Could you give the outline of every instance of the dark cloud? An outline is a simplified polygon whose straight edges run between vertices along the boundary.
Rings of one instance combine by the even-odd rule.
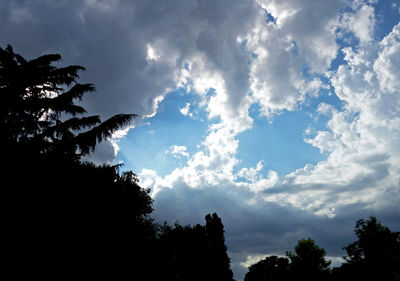
[[[174,89],[174,71],[182,67],[185,61],[198,52],[207,56],[216,68],[223,69],[230,80],[229,84],[233,88],[243,89],[246,95],[247,75],[247,55],[234,47],[237,34],[246,30],[246,24],[255,11],[252,2],[230,1],[173,1],[163,2],[141,1],[118,1],[111,3],[103,1],[5,1],[2,5],[2,12],[0,32],[0,45],[11,44],[24,56],[31,57],[50,52],[62,53],[65,64],[79,64],[85,66],[88,70],[81,75],[83,80],[92,82],[96,85],[98,92],[94,97],[89,97],[86,104],[90,111],[108,116],[117,112],[134,112],[140,115],[153,114],[155,109],[153,103],[155,97],[166,94],[168,89]],[[159,43],[166,56],[176,55],[175,61],[152,64],[147,61],[147,45]]]

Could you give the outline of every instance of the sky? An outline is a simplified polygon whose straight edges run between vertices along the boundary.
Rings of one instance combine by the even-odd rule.
[[[113,138],[100,144],[89,160],[99,163],[124,163],[123,169],[137,173],[143,187],[150,188],[154,203],[153,217],[159,222],[190,224],[204,223],[205,214],[217,212],[223,221],[231,265],[236,280],[242,280],[249,265],[268,255],[283,255],[294,247],[299,239],[312,237],[318,245],[326,249],[328,257],[337,265],[344,254],[342,248],[355,240],[353,233],[355,221],[373,215],[394,231],[400,231],[400,4],[397,0],[244,0],[108,0],[1,0],[0,5],[0,47],[11,44],[16,52],[29,59],[48,53],[60,53],[64,59],[58,66],[77,64],[86,67],[78,82],[95,84],[97,92],[86,96],[82,102],[90,114],[99,114],[104,119],[119,113],[138,113],[134,123],[114,134]]]

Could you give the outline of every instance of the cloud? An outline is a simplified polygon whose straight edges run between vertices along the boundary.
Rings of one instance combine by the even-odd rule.
[[[136,113],[141,117],[152,116],[156,113],[158,104],[167,93],[186,82],[192,84],[197,89],[218,89],[216,96],[204,102],[211,117],[233,118],[236,114],[236,108],[243,104],[248,91],[248,74],[247,53],[241,50],[236,42],[236,37],[247,30],[257,12],[256,6],[253,2],[233,1],[173,1],[163,4],[154,5],[148,1],[117,1],[107,4],[100,1],[59,1],[55,4],[47,1],[19,1],[7,1],[3,5],[1,21],[0,36],[2,46],[9,43],[15,46],[16,51],[30,57],[49,52],[58,52],[62,54],[65,64],[81,64],[88,69],[82,75],[81,82],[91,82],[96,85],[97,93],[84,99],[84,106],[93,114],[100,114],[106,118],[116,113]],[[184,77],[189,74],[185,67],[188,63],[191,67],[190,77]],[[244,109],[242,114],[244,122],[248,122]],[[226,97],[229,91],[230,99]],[[216,79],[211,78],[215,73]]]
[[[185,157],[189,157],[189,153],[185,150],[187,150],[187,147],[185,146],[174,145],[170,147],[170,150],[164,152],[167,154],[169,154],[173,155],[174,158],[178,158],[179,160],[182,156]]]
[[[252,127],[252,121],[247,112],[253,102],[260,103],[266,116],[287,109],[292,110],[311,92],[317,93],[321,85],[305,78],[300,72],[304,66],[309,65],[313,71],[321,73],[326,70],[337,51],[333,28],[337,21],[337,13],[340,1],[327,1],[321,5],[319,1],[227,1],[170,1],[166,4],[153,5],[148,1],[121,1],[110,3],[99,1],[60,1],[55,4],[45,1],[21,1],[17,3],[12,1],[6,3],[1,22],[0,38],[7,38],[8,42],[1,40],[2,44],[10,43],[16,46],[16,50],[29,56],[51,51],[63,54],[64,62],[84,65],[88,70],[82,74],[82,80],[94,83],[98,92],[85,98],[84,104],[90,112],[108,117],[116,113],[137,113],[139,117],[154,116],[160,103],[168,92],[183,86],[196,92],[202,99],[201,103],[208,113],[208,118],[219,118],[221,123],[239,133]],[[266,23],[263,8],[269,11],[278,19],[276,24]],[[10,15],[21,13],[31,16],[19,16],[17,23]],[[215,95],[206,95],[212,89]]]
[[[189,115],[190,105],[190,103],[186,103],[185,107],[181,108],[180,110],[181,114],[185,116]]]
[[[400,34],[400,29],[398,24],[389,35],[384,38],[380,44],[380,51],[379,56],[375,62],[373,68],[377,75],[379,82],[380,90],[384,92],[388,92],[394,94],[400,92],[400,82],[398,78],[400,73],[400,44],[399,40]]]
[[[205,60],[199,59],[189,67],[194,90],[203,95],[212,87],[216,94],[209,99],[206,107],[210,118],[221,117],[220,121],[209,126],[209,133],[204,140],[202,149],[189,158],[186,166],[175,170],[164,179],[169,181],[168,186],[175,186],[175,182],[181,181],[193,188],[218,185],[222,182],[229,182],[243,186],[253,191],[264,193],[262,197],[266,201],[301,209],[320,215],[335,217],[338,207],[349,204],[363,204],[367,207],[374,207],[373,199],[385,192],[386,188],[382,189],[377,187],[384,185],[393,187],[397,180],[395,170],[398,165],[398,156],[391,151],[397,141],[398,136],[392,132],[398,125],[397,99],[385,92],[381,92],[377,79],[396,82],[385,74],[385,62],[391,61],[391,55],[396,53],[396,40],[391,38],[396,36],[397,28],[382,41],[380,51],[370,46],[360,47],[356,50],[350,47],[343,49],[346,64],[340,66],[336,72],[331,72],[328,77],[337,95],[345,104],[344,110],[339,111],[326,104],[320,104],[316,112],[330,115],[326,130],[317,131],[315,136],[305,140],[327,154],[326,160],[315,165],[308,165],[288,175],[279,176],[273,171],[269,171],[267,176],[261,174],[261,161],[256,168],[243,168],[239,172],[235,172],[235,166],[241,161],[235,157],[239,143],[236,138],[238,133],[251,128],[252,121],[247,112],[250,104],[264,102],[263,109],[272,112],[277,109],[270,100],[275,94],[266,89],[253,92],[253,96],[245,96],[243,102],[247,105],[239,108],[235,118],[231,118],[231,109],[226,102],[233,94],[227,90],[226,81],[222,74],[205,66]],[[293,106],[302,101],[311,91],[300,91],[304,81],[316,94],[320,88],[327,88],[320,80],[312,79],[308,82],[301,72],[295,55],[291,56],[285,50],[289,44],[276,35],[290,23],[290,18],[307,11],[296,7],[296,12],[288,13],[284,21],[275,23],[258,22],[264,29],[252,30],[246,38],[246,48],[257,50],[261,45],[259,41],[268,44],[269,40],[273,41],[278,52],[284,50],[285,55],[273,57],[293,65],[293,72],[296,77],[281,87],[291,87],[293,91],[286,95],[284,91],[282,97],[282,109],[294,110]],[[253,67],[271,66],[272,72],[280,71],[278,65],[271,65],[264,61],[262,56],[269,57],[268,52],[274,52],[272,44],[270,49],[259,49]],[[265,78],[263,84],[271,88],[277,78],[270,81],[262,75],[251,73],[258,79]],[[386,103],[390,98],[393,108],[389,117],[387,109],[377,113],[378,107],[386,108]],[[279,19],[279,15],[273,12],[282,8],[278,6],[263,6],[269,9],[274,17]],[[236,183],[238,178],[246,178],[246,183]],[[328,22],[337,20],[336,11]],[[326,23],[327,19],[321,20],[321,24]],[[310,33],[320,34],[317,30]],[[279,77],[286,76],[280,73]]]
[[[336,57],[337,48],[334,31],[338,21],[337,15],[342,3],[339,1],[304,1],[296,0],[274,1],[269,1],[259,0],[260,5],[277,18],[277,26],[270,24],[270,26],[275,28],[281,41],[287,41],[289,44],[285,49],[290,50],[290,44],[295,44],[293,51],[298,54],[310,67],[313,71],[322,73],[329,67],[331,60]]]
[[[297,239],[308,236],[315,237],[330,251],[331,258],[335,259],[344,253],[332,249],[334,244],[339,249],[351,241],[350,235],[354,221],[366,214],[400,215],[395,210],[400,201],[399,184],[399,121],[400,115],[398,82],[399,70],[395,62],[399,49],[399,24],[380,42],[373,41],[371,28],[366,32],[348,27],[360,40],[360,46],[343,48],[344,61],[336,71],[326,72],[333,91],[344,105],[340,111],[327,103],[320,103],[315,112],[329,116],[326,128],[316,132],[315,136],[304,140],[327,154],[327,159],[314,165],[309,164],[287,175],[278,176],[274,171],[269,171],[267,176],[262,174],[262,161],[255,167],[246,167],[236,172],[234,168],[241,161],[235,157],[239,144],[236,139],[237,131],[229,129],[229,122],[212,125],[204,143],[204,149],[196,153],[189,159],[186,167],[177,169],[158,184],[156,198],[157,208],[170,207],[167,202],[182,202],[176,205],[176,210],[169,209],[168,216],[155,212],[158,217],[178,217],[181,221],[199,221],[202,214],[214,210],[221,214],[228,228],[227,233],[233,265],[238,274],[244,274],[242,266],[249,257],[278,253],[279,249],[295,244]],[[251,67],[250,80],[255,77],[250,87],[253,91],[252,102],[260,103],[266,115],[282,110],[295,110],[297,104],[303,102],[309,91],[301,91],[300,85],[308,85],[312,82],[301,75],[300,64],[295,54],[288,52],[290,46],[273,33],[289,22],[290,14],[275,28],[272,23],[259,23],[264,27],[252,31],[240,42],[246,42],[247,47],[257,52]],[[363,18],[361,14],[374,11],[360,4],[354,16]],[[276,221],[277,217],[285,218],[282,226],[275,223],[272,230],[267,227],[269,220]],[[276,57],[283,65],[281,74],[269,80],[269,76],[280,72],[280,65],[271,63]],[[329,232],[330,244],[324,237],[324,231],[331,231],[340,236],[336,241]],[[188,204],[195,207],[192,213],[182,215]],[[277,90],[288,89],[275,98],[273,86]],[[266,65],[271,68],[272,72],[257,72]],[[326,86],[314,82],[315,92]],[[223,81],[219,92],[227,94]],[[286,77],[285,83],[279,84],[278,77]],[[166,179],[170,188],[163,188]],[[285,229],[283,225],[291,225],[290,230]],[[326,230],[317,227],[320,222]],[[267,45],[270,39],[275,45]],[[269,53],[274,53],[273,58],[269,58]],[[339,224],[341,229],[334,230]],[[294,74],[290,75],[291,68]]]
[[[357,38],[359,39],[362,44],[369,42],[373,39],[374,35],[375,17],[374,12],[374,8],[368,4],[358,3],[358,5],[353,4],[353,8],[357,9],[355,13],[345,13],[342,18],[342,23],[345,28],[350,31],[354,33]]]
[[[317,78],[311,79],[302,70],[308,67],[312,73],[324,73],[329,67],[331,62],[336,56],[338,47],[335,41],[335,27],[338,23],[337,13],[340,6],[338,1],[259,1],[260,6],[275,18],[277,22],[266,22],[261,17],[251,31],[244,37],[240,39],[254,56],[250,70],[251,89],[254,100],[260,104],[264,115],[270,116],[283,110],[295,110],[298,104],[304,101],[306,96],[310,94],[315,95],[321,88],[326,87]],[[317,14],[311,11],[318,11]]]
[[[340,66],[331,81],[336,93],[346,105],[343,111],[331,111],[332,116],[327,125],[329,130],[318,132],[315,137],[306,141],[323,151],[330,152],[327,160],[319,163],[315,166],[307,166],[285,177],[286,183],[301,187],[296,193],[292,191],[288,194],[276,196],[275,200],[293,202],[300,207],[312,210],[322,214],[328,214],[344,205],[351,204],[360,204],[367,208],[375,209],[384,206],[391,206],[395,202],[400,202],[400,194],[396,192],[399,182],[398,169],[400,162],[399,154],[397,149],[400,138],[398,133],[400,113],[398,89],[396,83],[391,81],[391,76],[386,75],[388,68],[393,76],[400,75],[399,70],[387,64],[390,55],[400,51],[400,46],[398,42],[400,25],[396,25],[390,34],[385,37],[379,45],[381,49],[369,48],[359,48],[358,52],[351,49],[345,52],[352,54],[347,65]],[[375,77],[370,80],[362,79],[366,73],[371,73]],[[393,197],[386,196],[387,192],[391,193]],[[320,105],[319,110],[325,111]]]
[[[319,114],[328,115],[333,111],[334,111],[334,107],[332,105],[325,103],[320,103],[317,108],[317,111]]]

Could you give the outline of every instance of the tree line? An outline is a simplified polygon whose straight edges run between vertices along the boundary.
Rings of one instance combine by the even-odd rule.
[[[127,279],[155,281],[196,280],[232,281],[233,277],[224,236],[224,225],[216,213],[205,215],[205,225],[156,224],[151,217],[153,200],[150,196],[150,190],[140,187],[138,177],[131,171],[121,172],[120,165],[97,165],[84,161],[83,157],[93,152],[98,143],[112,136],[115,131],[130,123],[137,116],[133,114],[118,114],[104,121],[98,116],[88,116],[84,108],[78,103],[84,95],[95,91],[93,84],[78,84],[78,72],[85,69],[80,66],[55,67],[54,63],[62,60],[59,54],[48,54],[29,60],[14,52],[11,46],[0,48],[0,125],[1,129],[0,144],[3,149],[2,182],[2,203],[4,211],[3,230],[3,265],[15,278],[38,277],[42,279],[81,278]],[[318,247],[312,239],[300,240],[293,253],[288,252],[286,257],[270,256],[250,267],[245,280],[365,280],[372,276],[378,280],[399,280],[399,233],[394,233],[379,223],[374,217],[367,221],[360,220],[356,226],[357,241],[346,247],[347,255],[345,262],[341,267],[333,269],[325,258],[325,250]]]
[[[375,217],[370,217],[369,220],[357,220],[354,232],[358,239],[344,248],[346,255],[343,262],[340,266],[332,268],[330,266],[331,262],[326,259],[326,251],[318,246],[312,238],[301,239],[295,247],[295,252],[286,252],[286,257],[269,256],[250,266],[246,275],[244,281],[295,281],[299,280],[318,281],[354,281],[381,280],[400,281],[400,233],[391,231],[388,227],[383,226]]]

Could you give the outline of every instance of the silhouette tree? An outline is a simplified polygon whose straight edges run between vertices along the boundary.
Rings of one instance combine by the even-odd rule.
[[[341,280],[385,280],[396,281],[400,280],[400,232],[393,232],[388,228],[384,226],[374,217],[370,217],[367,221],[362,219],[357,221],[354,232],[358,239],[344,248],[348,255],[344,257],[346,262],[340,268],[335,271],[336,279]]]
[[[101,123],[99,116],[75,117],[77,115],[86,113],[85,109],[74,102],[81,99],[84,94],[94,91],[94,86],[90,84],[80,84],[75,80],[79,77],[77,72],[85,68],[74,65],[61,68],[56,67],[51,64],[60,60],[61,56],[57,54],[44,55],[29,61],[14,52],[10,45],[5,49],[0,48],[0,92],[2,99],[0,110],[0,124],[3,131],[0,144],[7,146],[7,156],[15,157],[16,153],[25,159],[29,156],[36,158],[52,154],[59,161],[69,159],[76,161],[83,155],[87,154],[93,150],[98,142],[111,136],[114,131],[129,123],[135,115],[131,114],[122,114],[116,115]],[[66,119],[66,115],[72,115],[73,118]],[[82,131],[88,127],[90,130]]]
[[[210,253],[209,258],[210,264],[209,266],[213,273],[211,280],[233,280],[233,275],[230,269],[230,260],[227,254],[227,248],[225,244],[224,232],[224,228],[221,220],[216,213],[211,214],[213,215],[208,214],[205,218],[206,222],[205,230],[206,228],[206,236]]]
[[[295,253],[287,252],[287,256],[289,257],[290,261],[289,272],[290,270],[290,280],[326,280],[329,275],[329,269],[330,261],[326,261],[325,258],[326,253],[324,249],[315,244],[314,240],[310,238],[306,239],[299,240],[295,248]]]
[[[4,206],[6,210],[5,234],[8,248],[4,252],[11,268],[16,272],[24,272],[33,277],[57,279],[61,277],[74,278],[91,278],[149,280],[205,280],[232,281],[232,273],[225,243],[223,223],[217,214],[206,215],[206,226],[197,225],[193,227],[180,225],[159,227],[149,216],[152,211],[152,199],[149,194],[150,190],[141,188],[138,183],[138,179],[133,172],[120,173],[118,165],[114,166],[107,165],[99,166],[82,161],[82,156],[92,153],[99,142],[110,137],[118,129],[128,124],[136,115],[132,114],[118,114],[101,123],[100,116],[87,116],[84,108],[77,103],[86,94],[95,90],[93,84],[78,84],[78,71],[85,69],[80,66],[57,67],[52,64],[60,60],[61,56],[57,54],[44,55],[29,61],[14,52],[11,45],[4,49],[0,48],[0,93],[2,100],[0,107],[0,124],[2,131],[0,142],[5,151],[3,160],[6,164],[2,169],[3,180],[2,193],[7,202]]]
[[[229,267],[229,259],[226,252],[226,246],[224,240],[224,234],[222,220],[215,214],[206,216],[206,225],[204,226],[198,224],[194,226],[182,226],[177,223],[173,227],[166,225],[163,226],[160,237],[159,276],[157,280],[191,280],[232,281],[232,272]]]
[[[245,277],[244,281],[287,281],[289,277],[289,260],[286,258],[282,258],[275,256],[269,256],[250,266],[248,271]]]
[[[6,259],[16,268],[15,272],[25,272],[32,276],[57,278],[78,276],[90,278],[111,276],[115,279],[118,273],[146,280],[150,266],[147,261],[154,255],[154,242],[156,238],[156,227],[150,217],[152,200],[148,190],[140,188],[136,175],[131,172],[119,173],[119,166],[99,166],[81,161],[82,157],[92,152],[97,143],[111,136],[116,130],[129,123],[136,116],[132,114],[118,114],[101,123],[100,116],[81,116],[86,113],[85,109],[76,103],[87,93],[94,91],[93,84],[81,84],[77,83],[78,71],[85,69],[80,66],[57,67],[52,64],[60,60],[61,56],[57,54],[44,55],[32,60],[24,59],[9,46],[4,49],[0,48],[0,94],[2,98],[0,105],[0,124],[2,131],[0,142],[4,151],[2,174],[2,196],[5,213]]]

